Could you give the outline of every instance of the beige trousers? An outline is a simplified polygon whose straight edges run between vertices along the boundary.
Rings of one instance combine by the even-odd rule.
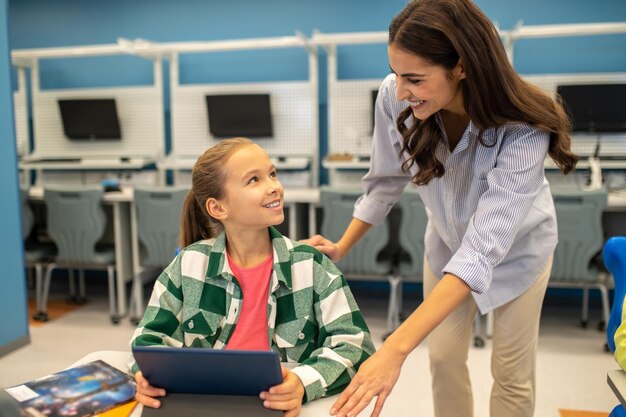
[[[551,258],[533,285],[524,293],[516,299],[494,310],[494,327],[493,331],[491,369],[494,381],[491,394],[490,409],[490,417],[533,417],[535,405],[535,367],[540,314],[552,266]],[[470,297],[451,313],[427,338],[431,370],[435,417],[473,417],[473,403],[471,386],[467,364],[468,353],[473,331],[473,322],[477,309],[474,299]],[[430,293],[439,280],[425,259],[424,266],[424,296]]]

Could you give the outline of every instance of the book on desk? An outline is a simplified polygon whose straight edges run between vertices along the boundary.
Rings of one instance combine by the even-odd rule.
[[[130,402],[134,400],[136,390],[134,380],[131,376],[101,360],[97,360],[15,386],[4,390],[16,400],[23,415],[30,417],[54,417],[69,416],[80,417],[91,416]]]

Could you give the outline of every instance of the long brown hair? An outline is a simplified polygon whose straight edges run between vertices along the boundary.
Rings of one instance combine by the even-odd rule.
[[[220,222],[210,216],[206,209],[206,201],[210,198],[220,199],[224,197],[224,184],[226,177],[224,166],[228,160],[240,147],[253,144],[251,140],[244,138],[234,138],[224,140],[206,150],[198,159],[194,165],[192,172],[192,187],[187,196],[183,206],[181,220],[180,239],[181,248],[199,240],[215,237],[223,228]]]
[[[479,130],[478,139],[483,146],[494,146],[483,142],[482,133],[486,129],[516,122],[527,123],[549,133],[550,140],[548,153],[563,173],[568,173],[575,168],[578,157],[571,152],[570,121],[560,102],[556,102],[537,87],[525,81],[517,74],[508,60],[497,30],[481,10],[469,0],[413,0],[392,21],[389,27],[389,43],[451,71],[461,60],[466,76],[460,83],[465,109],[472,122]],[[445,171],[443,165],[435,156],[434,152],[443,135],[433,115],[422,121],[414,120],[414,124],[407,128],[405,122],[413,113],[408,106],[398,117],[397,126],[403,138],[402,154],[407,151],[409,158],[402,166],[406,172],[415,162],[420,169],[411,181],[419,185],[426,185],[433,177],[442,177]]]

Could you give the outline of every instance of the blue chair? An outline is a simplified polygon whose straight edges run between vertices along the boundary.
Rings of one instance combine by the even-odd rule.
[[[396,282],[391,281],[390,309],[393,309],[388,319],[391,323],[392,330],[398,327],[401,319],[402,305],[402,282],[409,282],[421,283],[423,279],[424,237],[428,220],[425,208],[417,191],[413,189],[406,189],[397,203],[401,213],[401,220],[398,234],[401,253],[398,257],[398,265],[399,275]]]
[[[144,272],[162,271],[172,260],[178,252],[179,235],[182,207],[189,188],[185,186],[138,186],[134,188],[133,209],[133,257],[134,261],[133,282],[130,306],[130,321],[137,325],[144,312],[143,289],[144,279],[152,278],[155,274],[144,274]],[[148,276],[142,278],[143,274]]]
[[[384,251],[389,242],[389,225],[384,221],[381,225],[375,226],[357,243],[347,255],[338,262],[337,266],[347,279],[354,279],[380,281],[386,277],[389,281],[392,288],[397,285],[399,278],[393,271],[394,267],[393,258],[395,254]],[[351,221],[355,202],[362,194],[362,190],[358,189],[335,188],[331,187],[322,187],[320,191],[320,203],[323,210],[323,218],[321,232],[328,239],[335,242],[340,239],[346,227]],[[388,306],[388,330],[393,331],[398,320],[395,318],[398,312],[394,297],[396,297],[392,289]]]
[[[557,216],[558,234],[558,242],[555,252],[549,287],[581,288],[583,292],[583,299],[581,323],[582,327],[586,327],[588,322],[588,296],[590,288],[595,288],[600,291],[602,303],[602,321],[598,327],[603,331],[609,318],[609,312],[608,289],[606,285],[606,277],[594,262],[595,256],[601,251],[604,240],[602,225],[602,213],[607,204],[607,190],[603,189],[588,191],[567,187],[553,187],[552,192]]]
[[[612,237],[606,243],[603,250],[603,258],[605,265],[613,277],[615,285],[615,293],[611,311],[607,327],[607,349],[615,353],[615,340],[614,335],[621,323],[623,315],[623,306],[626,293],[626,237]],[[626,411],[620,404],[614,408],[609,417],[626,417]]]
[[[34,318],[43,321],[48,321],[47,302],[53,270],[60,267],[67,268],[69,272],[75,269],[79,270],[81,286],[81,297],[84,297],[84,279],[83,270],[88,269],[106,269],[108,278],[109,304],[111,322],[115,324],[119,323],[121,318],[118,312],[118,302],[115,291],[115,253],[113,248],[98,244],[105,231],[107,219],[104,210],[101,205],[103,191],[101,185],[93,186],[78,186],[48,187],[44,188],[44,199],[47,209],[48,232],[58,251],[53,263],[48,264],[46,271],[42,289],[37,295],[37,312]]]

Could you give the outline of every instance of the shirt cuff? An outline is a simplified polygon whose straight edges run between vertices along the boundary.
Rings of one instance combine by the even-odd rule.
[[[379,201],[367,195],[363,195],[355,202],[355,208],[352,216],[374,226],[382,224],[388,214],[393,206]]]
[[[304,386],[305,392],[303,403],[309,402],[319,398],[323,397],[326,391],[322,384],[323,378],[321,374],[312,367],[308,365],[302,365],[289,370],[298,376]]]
[[[480,294],[484,293],[490,286],[492,278],[493,268],[484,256],[475,251],[466,249],[465,250],[461,247],[444,268],[443,272],[457,276],[467,284],[473,292]]]

